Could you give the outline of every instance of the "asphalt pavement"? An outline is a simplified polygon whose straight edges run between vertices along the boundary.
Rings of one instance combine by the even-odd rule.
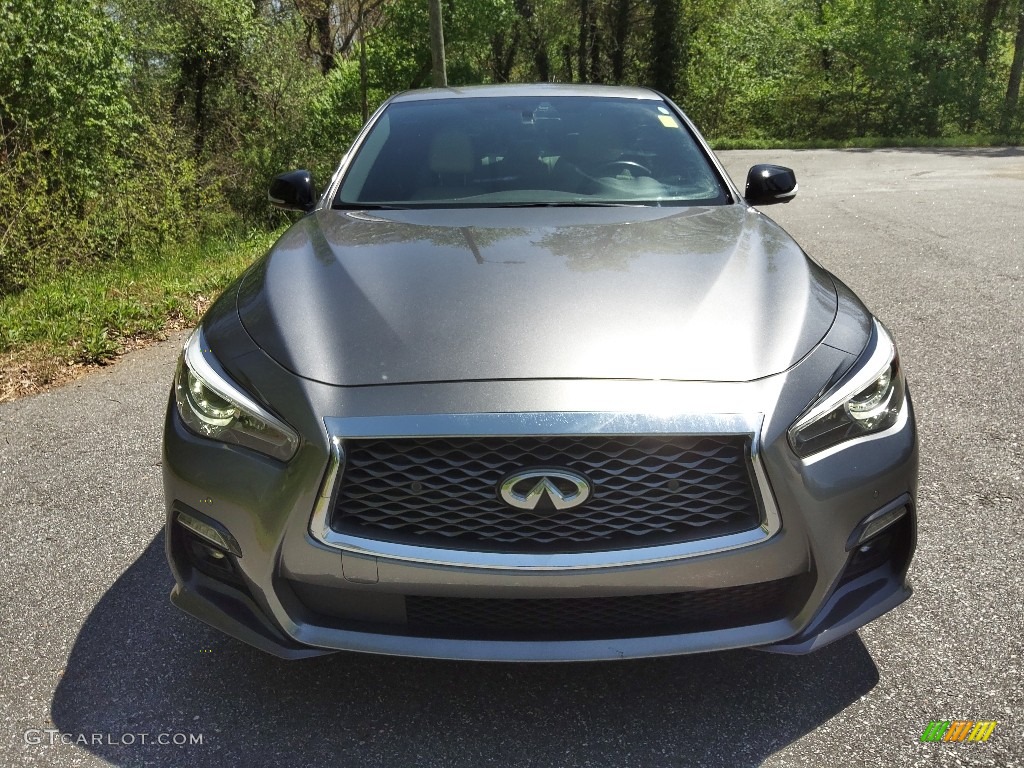
[[[0,406],[0,765],[114,766],[538,766],[607,766],[645,768],[664,766],[1024,766],[1024,395],[1024,150],[780,151],[721,153],[737,183],[754,162],[778,162],[796,169],[801,191],[792,204],[765,208],[819,261],[851,286],[895,334],[917,409],[921,442],[918,549],[910,574],[916,591],[911,600],[854,635],[807,657],[781,657],[749,651],[613,663],[522,665],[461,663],[342,654],[300,662],[282,662],[218,634],[169,605],[170,575],[163,556],[160,430],[180,335],[55,391]],[[919,737],[932,720],[993,720],[999,723],[985,743],[923,743]]]

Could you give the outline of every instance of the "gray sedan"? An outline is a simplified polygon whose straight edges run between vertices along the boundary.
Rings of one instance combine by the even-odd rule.
[[[173,603],[225,632],[286,659],[349,650],[439,658],[550,661],[657,656],[744,647],[804,654],[845,635],[904,601],[916,530],[917,440],[911,402],[894,341],[856,296],[754,206],[785,202],[797,193],[794,172],[776,165],[755,165],[738,191],[687,117],[662,95],[645,89],[538,85],[414,91],[393,97],[366,124],[321,195],[305,170],[281,175],[270,185],[273,204],[306,214],[221,296],[183,347],[163,435],[168,554],[175,579]]]

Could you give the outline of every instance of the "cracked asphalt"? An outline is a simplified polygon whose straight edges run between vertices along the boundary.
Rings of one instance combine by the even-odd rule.
[[[0,765],[95,766],[636,766],[1024,766],[1024,416],[1024,267],[1024,150],[999,148],[975,150],[781,151],[721,153],[738,183],[752,162],[778,162],[796,169],[801,193],[790,205],[766,208],[812,255],[851,286],[895,334],[914,395],[921,440],[920,526],[911,600],[854,635],[810,656],[790,658],[750,652],[580,665],[483,665],[341,654],[302,662],[283,663],[225,637],[178,612],[167,602],[172,580],[163,558],[160,428],[180,335],[58,390],[0,406]],[[922,743],[919,736],[931,720],[998,720],[986,743]]]

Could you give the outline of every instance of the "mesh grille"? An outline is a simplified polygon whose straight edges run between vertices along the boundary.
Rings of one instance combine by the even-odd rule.
[[[413,634],[447,638],[525,640],[594,639],[665,635],[717,630],[758,624],[789,617],[797,610],[806,596],[806,577],[794,576],[787,579],[735,587],[666,594],[617,597],[552,599],[499,599],[412,597],[406,599],[408,631]]]
[[[337,532],[424,546],[523,553],[593,551],[686,542],[750,530],[760,525],[760,513],[748,470],[748,439],[742,436],[684,437],[587,435],[578,437],[442,438],[362,439],[345,442],[346,463],[331,524]],[[566,468],[587,477],[594,491],[582,506],[566,510],[545,509],[519,510],[504,503],[497,494],[500,483],[512,473],[535,468]]]

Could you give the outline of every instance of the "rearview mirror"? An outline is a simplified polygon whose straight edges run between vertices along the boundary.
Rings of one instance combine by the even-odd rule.
[[[307,212],[311,211],[316,204],[318,196],[311,174],[308,170],[294,170],[274,177],[270,185],[268,197],[270,203],[275,207],[285,210],[293,210]]]
[[[744,196],[747,202],[752,205],[764,205],[788,202],[796,196],[798,190],[798,186],[794,170],[782,166],[766,164],[758,164],[750,168],[747,177]]]

